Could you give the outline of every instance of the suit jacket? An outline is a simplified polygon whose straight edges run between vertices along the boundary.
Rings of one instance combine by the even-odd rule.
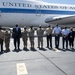
[[[12,37],[15,38],[21,38],[22,34],[21,33],[21,29],[19,27],[18,30],[15,28],[13,28],[13,30]]]

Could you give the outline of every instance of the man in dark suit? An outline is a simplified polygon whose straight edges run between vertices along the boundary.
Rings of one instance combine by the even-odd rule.
[[[16,46],[18,45],[18,51],[20,49],[19,46],[20,46],[20,42],[21,34],[21,30],[18,26],[17,23],[15,28],[13,28],[12,38],[13,36],[14,41],[15,51],[17,48]]]

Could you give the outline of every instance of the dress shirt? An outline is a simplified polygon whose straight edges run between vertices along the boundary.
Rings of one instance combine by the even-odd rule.
[[[62,32],[60,32],[64,35],[68,35],[69,34],[69,30],[67,29],[62,29]]]
[[[61,32],[61,28],[59,27],[55,27],[54,29],[54,33],[57,34],[59,34]]]

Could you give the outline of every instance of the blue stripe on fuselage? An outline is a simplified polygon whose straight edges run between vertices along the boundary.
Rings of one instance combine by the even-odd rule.
[[[75,14],[75,11],[69,11],[57,10],[43,10],[31,9],[26,9],[14,8],[0,8],[0,11],[3,13],[24,13],[35,14],[33,13],[42,14],[58,14],[67,15],[71,15]]]

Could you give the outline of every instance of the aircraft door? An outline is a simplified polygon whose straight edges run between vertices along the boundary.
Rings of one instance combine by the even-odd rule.
[[[41,16],[41,9],[38,7],[36,7],[36,16]]]

